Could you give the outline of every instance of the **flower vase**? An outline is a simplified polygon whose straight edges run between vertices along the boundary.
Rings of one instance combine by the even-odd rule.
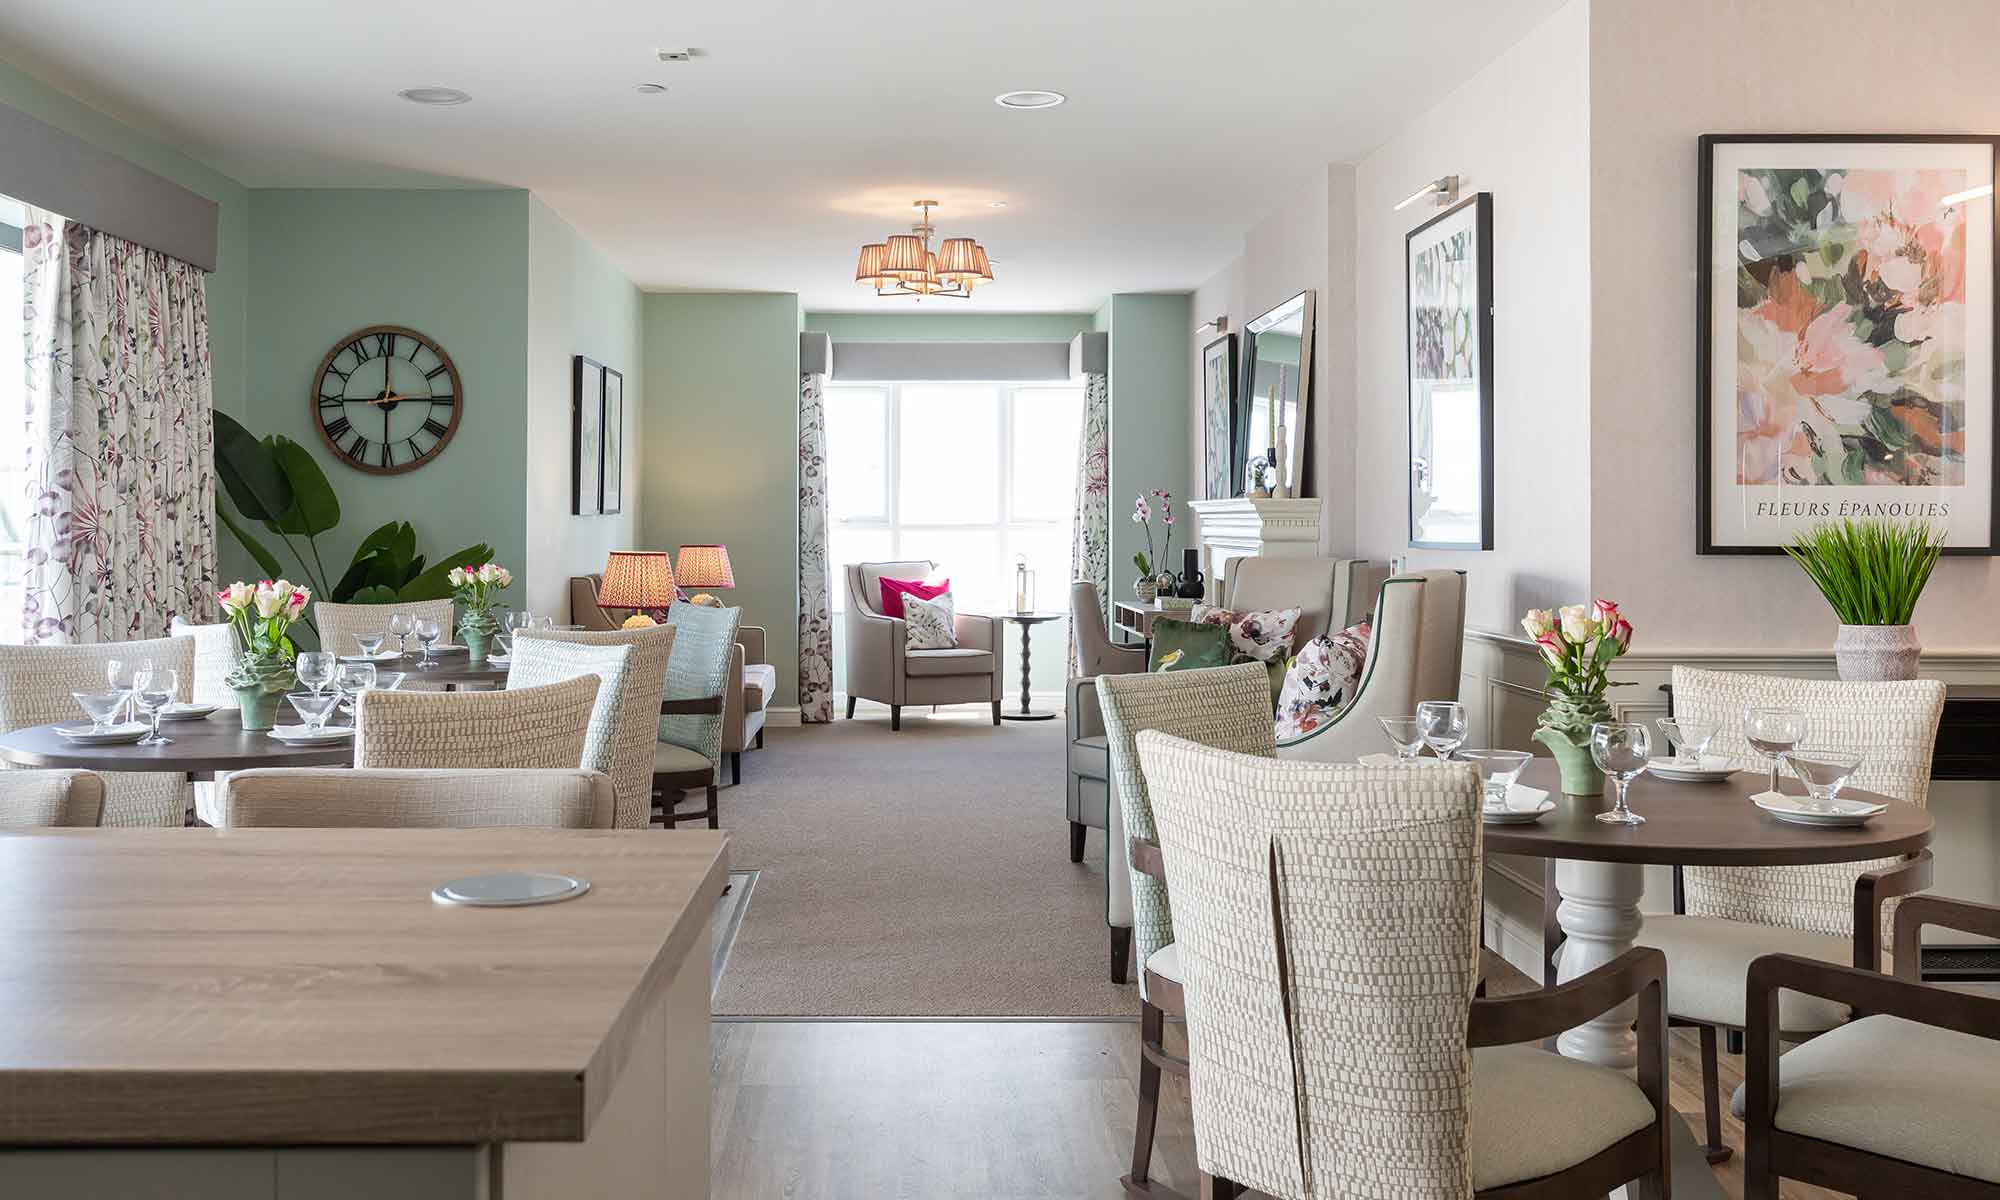
[[[1594,762],[1588,742],[1587,732],[1581,745],[1572,740],[1572,735],[1544,726],[1534,734],[1535,739],[1548,747],[1558,766],[1562,793],[1569,796],[1598,797],[1604,794],[1606,778]]]
[[[487,659],[489,645],[493,635],[500,627],[488,611],[474,610],[466,614],[459,623],[459,634],[468,651],[469,662],[473,664],[483,663]]]
[[[244,655],[226,680],[236,698],[242,728],[247,731],[266,731],[273,728],[283,696],[297,684],[292,664],[281,658],[257,658]]]

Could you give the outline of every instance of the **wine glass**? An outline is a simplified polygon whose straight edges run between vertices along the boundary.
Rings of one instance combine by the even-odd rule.
[[[110,688],[120,694],[121,700],[114,715],[122,720],[129,706],[138,673],[150,664],[148,660],[125,659],[114,658],[106,661],[106,677]]]
[[[371,631],[353,635],[354,639],[364,655],[372,659],[378,654],[387,636],[383,631]]]
[[[336,666],[335,655],[324,652],[302,652],[297,655],[294,668],[298,681],[311,689],[314,695],[318,695],[335,677]]]
[[[1650,758],[1650,737],[1643,723],[1613,723],[1593,724],[1590,744],[1593,761],[1616,784],[1616,802],[1612,811],[1595,815],[1598,821],[1612,824],[1635,825],[1644,823],[1644,817],[1631,811],[1627,803],[1627,792],[1630,781],[1644,771]]]
[[[1864,761],[1864,754],[1825,748],[1800,749],[1794,748],[1783,756],[1785,761],[1805,785],[1814,809],[1826,812],[1834,811],[1837,794]]]
[[[288,693],[287,700],[303,720],[308,736],[317,735],[324,727],[327,719],[340,698],[338,693],[301,693]]]
[[[1697,766],[1717,731],[1716,723],[1689,717],[1659,719],[1656,724],[1667,739],[1676,762]]]
[[[1417,706],[1417,717],[1424,741],[1441,760],[1450,761],[1456,749],[1466,739],[1467,723],[1464,708],[1460,703],[1452,701],[1424,701]]]
[[[1745,739],[1751,747],[1769,757],[1768,790],[1778,792],[1778,768],[1780,760],[1804,735],[1807,714],[1798,709],[1782,707],[1750,706],[1745,709],[1743,718]]]
[[[1398,766],[1412,765],[1420,755],[1424,742],[1421,728],[1416,716],[1378,717],[1379,723],[1396,748]]]
[[[510,634],[521,628],[529,627],[533,619],[533,614],[527,610],[506,609],[500,613],[500,622],[503,631]]]
[[[118,691],[91,692],[85,691],[73,691],[71,695],[92,720],[91,733],[101,733],[110,728],[111,719],[123,708],[127,693]]]
[[[172,740],[160,736],[160,725],[163,711],[174,702],[179,690],[179,676],[175,669],[149,664],[136,673],[132,695],[135,708],[150,721],[150,733],[135,744],[145,746],[161,746],[170,744]]]
[[[421,669],[432,669],[437,665],[432,658],[432,648],[439,639],[442,632],[440,623],[437,619],[428,617],[418,617],[413,622],[413,631],[419,642],[422,650]]]
[[[1463,750],[1457,754],[1460,760],[1472,763],[1479,770],[1484,790],[1484,804],[1488,811],[1503,811],[1508,807],[1507,798],[1511,786],[1532,758],[1529,752],[1491,749]]]
[[[533,617],[529,628],[536,631],[552,631],[555,627],[555,621],[553,616],[548,614],[538,614]]]
[[[341,694],[341,709],[351,713],[353,702],[360,692],[374,686],[377,678],[377,669],[373,662],[351,662],[341,664],[335,682]]]
[[[408,640],[413,630],[413,616],[406,612],[391,613],[386,627],[389,635],[397,637],[399,642],[399,652],[403,657],[408,655]]]

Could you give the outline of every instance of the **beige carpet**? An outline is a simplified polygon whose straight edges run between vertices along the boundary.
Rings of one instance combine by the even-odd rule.
[[[902,732],[890,733],[886,711],[863,706],[856,721],[769,731],[767,749],[745,755],[745,783],[721,792],[721,825],[732,834],[731,866],[761,872],[712,1002],[717,1016],[860,1017],[1133,1017],[1137,1011],[1136,989],[1108,982],[1101,832],[1092,830],[1083,865],[1068,862],[1062,721],[992,725],[987,708],[905,709]]]

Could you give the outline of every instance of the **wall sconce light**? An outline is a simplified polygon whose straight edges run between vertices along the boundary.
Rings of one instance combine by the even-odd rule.
[[[1436,179],[1395,205],[1393,211],[1400,211],[1428,196],[1435,195],[1435,206],[1446,207],[1456,202],[1459,195],[1459,177],[1455,175],[1447,175]]]
[[[1212,330],[1219,334],[1227,331],[1229,322],[1226,315],[1219,315],[1194,328],[1197,334]]]

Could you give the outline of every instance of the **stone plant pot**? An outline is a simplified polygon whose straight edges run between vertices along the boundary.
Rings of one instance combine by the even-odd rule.
[[[1834,645],[1838,676],[1842,681],[1895,681],[1915,679],[1918,675],[1921,647],[1912,625],[1853,625],[1841,624]]]
[[[1136,599],[1142,604],[1151,604],[1156,600],[1158,592],[1155,580],[1149,576],[1142,576],[1134,581],[1134,590]]]

